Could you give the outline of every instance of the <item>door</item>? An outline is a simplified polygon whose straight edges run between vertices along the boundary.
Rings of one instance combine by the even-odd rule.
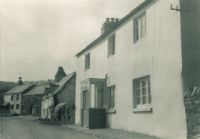
[[[81,123],[83,124],[80,124],[84,127],[87,127],[88,125],[88,121],[87,110],[89,107],[89,92],[86,90],[82,92],[82,97],[81,101],[82,99],[81,108],[82,108],[81,111]]]
[[[87,109],[88,107],[88,102],[89,104],[88,100],[89,102],[88,95],[88,91],[83,91],[82,96],[82,109]]]
[[[103,88],[101,87],[97,87],[95,93],[95,102],[96,108],[103,108],[104,104],[104,95]]]
[[[29,114],[33,114],[32,113],[33,106],[31,104],[29,107]]]

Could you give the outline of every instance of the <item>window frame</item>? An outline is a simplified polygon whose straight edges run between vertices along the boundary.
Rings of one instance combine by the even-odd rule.
[[[107,52],[108,58],[113,55],[115,54],[115,44],[116,34],[112,34],[114,35],[109,36],[107,42]]]
[[[133,86],[133,109],[137,111],[152,111],[152,99],[151,86],[151,82],[150,75],[146,75],[148,76],[144,76],[139,78],[133,79],[132,88]],[[138,92],[139,89],[139,94]]]
[[[11,104],[10,107],[11,110],[14,110],[14,104]]]
[[[11,101],[15,100],[14,99],[14,95],[12,93],[11,97]]]
[[[90,57],[90,53],[86,53],[88,54],[85,54],[85,70],[91,69],[90,68],[90,59],[91,61]]]
[[[19,94],[16,94],[16,100],[19,100]]]
[[[146,21],[147,23],[146,18],[146,12],[147,11],[143,12],[133,19],[133,42],[136,43],[140,40],[146,36],[147,32],[146,29],[147,31],[147,26]]]
[[[19,104],[16,104],[16,108],[18,111],[19,107]]]
[[[110,109],[115,109],[115,103],[116,105],[115,100],[115,95],[116,97],[115,93],[116,91],[116,86],[114,85],[110,86],[108,88],[107,98],[108,96],[107,107],[110,111]]]

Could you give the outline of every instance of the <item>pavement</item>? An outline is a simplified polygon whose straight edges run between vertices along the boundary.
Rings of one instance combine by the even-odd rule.
[[[83,128],[79,126],[75,125],[60,125],[42,124],[38,119],[38,117],[28,116],[13,116],[9,117],[1,117],[0,135],[0,139],[160,139],[155,137],[143,134],[125,131],[121,130],[113,129],[107,129],[109,128],[103,129],[94,129],[90,130],[86,128]]]
[[[65,126],[74,130],[82,133],[85,134],[92,136],[97,137],[104,139],[161,139],[153,136],[150,136],[145,134],[133,132],[126,131],[118,129],[102,128],[104,129],[90,129],[81,127],[77,125],[65,125]]]

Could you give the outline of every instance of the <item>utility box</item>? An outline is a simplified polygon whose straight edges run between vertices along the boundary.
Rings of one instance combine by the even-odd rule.
[[[106,113],[105,109],[101,108],[90,108],[88,109],[84,109],[83,112],[83,116],[82,120],[83,126],[84,127],[91,129],[105,128],[106,126]]]

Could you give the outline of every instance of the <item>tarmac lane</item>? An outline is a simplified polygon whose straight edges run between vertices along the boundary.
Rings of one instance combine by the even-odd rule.
[[[85,134],[81,133],[69,128],[67,128],[63,126],[53,125],[45,124],[41,124],[37,117],[29,116],[18,116],[14,117],[1,117],[1,125],[0,129],[1,133],[1,139],[100,139],[97,137],[93,136],[89,136]]]

